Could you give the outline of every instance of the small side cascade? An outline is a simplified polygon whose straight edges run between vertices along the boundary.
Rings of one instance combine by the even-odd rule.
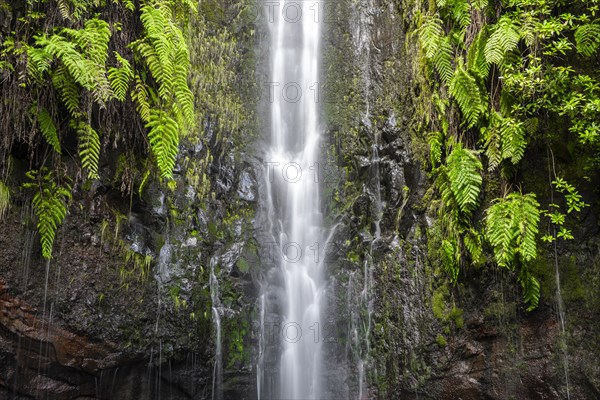
[[[569,376],[568,353],[566,333],[566,325],[565,321],[566,313],[563,302],[561,290],[560,275],[558,264],[555,259],[555,269],[557,308],[557,319],[559,323],[560,333],[560,343],[562,355],[562,360],[565,379],[566,391],[567,400],[570,400],[570,387]]]
[[[212,305],[212,313],[215,332],[215,357],[213,373],[212,392],[212,400],[222,400],[222,351],[221,328],[221,308],[219,284],[216,276],[215,269],[219,259],[217,256],[213,256],[210,261],[210,290]]]
[[[369,173],[369,190],[372,200],[371,213],[373,217],[372,234],[373,235],[370,247],[363,264],[363,285],[359,297],[357,311],[350,307],[353,344],[357,350],[358,392],[358,400],[368,399],[368,385],[366,373],[370,366],[371,335],[373,310],[373,275],[374,265],[373,258],[374,246],[381,236],[380,224],[383,212],[383,205],[381,199],[380,162],[378,151],[378,138],[375,138],[375,143],[372,147],[371,163]],[[350,277],[349,290],[353,287],[353,276]],[[362,329],[359,335],[358,326]]]

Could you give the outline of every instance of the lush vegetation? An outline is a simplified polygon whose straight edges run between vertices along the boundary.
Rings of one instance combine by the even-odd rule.
[[[195,125],[194,97],[188,83],[190,71],[190,55],[182,29],[195,7],[194,2],[181,0],[144,0],[140,2],[91,0],[82,1],[62,0],[55,1],[31,0],[19,7],[0,2],[3,12],[14,14],[12,31],[2,39],[0,62],[3,95],[1,124],[4,132],[9,132],[0,146],[4,179],[10,168],[8,155],[15,152],[14,146],[27,150],[31,171],[23,188],[33,190],[33,204],[44,257],[50,258],[55,231],[65,216],[71,188],[67,174],[82,175],[77,171],[67,171],[67,159],[78,157],[80,169],[90,179],[98,179],[102,150],[119,148],[119,152],[127,154],[133,162],[143,163],[147,172],[141,176],[123,175],[122,186],[130,191],[136,182],[142,187],[154,163],[156,175],[167,180],[171,179],[180,141]],[[3,184],[4,197],[10,195]]]
[[[567,215],[578,212],[586,205],[574,184],[566,181],[555,166],[553,153],[556,148],[565,146],[582,160],[584,178],[593,174],[600,162],[600,78],[598,66],[600,42],[599,1],[507,0],[499,2],[456,0],[437,0],[420,9],[417,32],[424,71],[417,130],[428,131],[431,168],[440,197],[438,228],[443,234],[440,256],[451,280],[455,282],[468,264],[483,265],[490,261],[513,272],[522,287],[528,311],[537,308],[540,296],[540,282],[529,271],[530,262],[538,257],[540,240],[550,241],[574,239]],[[541,207],[540,193],[523,193],[519,169],[525,154],[533,149],[547,153],[550,192],[563,194]],[[540,233],[542,221],[548,229]]]

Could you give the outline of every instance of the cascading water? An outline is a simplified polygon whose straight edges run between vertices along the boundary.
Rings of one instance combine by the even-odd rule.
[[[320,139],[318,110],[319,54],[321,30],[320,2],[283,1],[272,8],[267,20],[270,37],[270,61],[269,104],[271,137],[266,156],[265,182],[268,234],[273,239],[275,251],[266,267],[272,270],[261,296],[261,323],[270,327],[261,326],[262,337],[260,342],[257,384],[259,398],[298,399],[322,399],[321,380],[322,349],[321,324],[324,299],[323,257],[326,238],[322,224],[318,174]],[[267,364],[264,353],[269,345],[266,338],[278,340],[276,355],[268,357],[276,360]]]
[[[222,387],[221,383],[222,379],[222,351],[221,328],[221,307],[219,285],[215,272],[215,268],[218,262],[218,257],[213,256],[210,261],[210,290],[212,305],[212,313],[215,331],[215,358],[213,371],[212,392],[212,400],[222,400]]]

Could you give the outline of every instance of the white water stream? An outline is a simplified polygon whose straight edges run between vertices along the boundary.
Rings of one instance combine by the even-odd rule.
[[[261,298],[261,324],[265,323],[264,315],[265,301],[278,301],[279,325],[277,329],[280,344],[274,370],[270,374],[270,384],[261,385],[265,377],[258,376],[258,398],[297,399],[321,399],[322,337],[321,333],[324,292],[323,264],[326,238],[322,222],[318,173],[320,141],[318,88],[320,55],[321,25],[319,11],[322,4],[318,1],[282,1],[275,4],[266,20],[270,36],[270,81],[266,85],[269,91],[269,108],[271,136],[266,156],[266,185],[270,232],[275,241],[274,264],[278,270],[280,290],[277,300],[272,300],[264,294]],[[267,373],[260,357],[258,375]]]

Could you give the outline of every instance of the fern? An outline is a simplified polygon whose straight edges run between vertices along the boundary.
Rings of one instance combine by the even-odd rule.
[[[115,56],[121,67],[117,68],[113,67],[109,69],[108,74],[114,94],[115,98],[120,101],[124,101],[127,94],[129,88],[130,82],[134,77],[133,70],[129,62],[125,59],[117,52],[115,52]]]
[[[465,234],[463,240],[465,247],[468,251],[470,255],[472,260],[476,263],[480,261],[483,255],[483,241],[482,234],[471,227]]]
[[[34,37],[37,46],[43,49],[43,52],[59,59],[75,82],[93,93],[95,100],[101,104],[108,99],[111,93],[110,85],[106,76],[105,65],[109,41],[111,36],[110,30],[107,22],[94,17],[86,22],[83,29],[78,30],[63,28],[60,33],[49,36],[43,35]]]
[[[43,169],[40,171],[30,171],[25,175],[34,182],[25,183],[22,187],[36,189],[32,202],[33,207],[37,220],[37,227],[40,237],[40,241],[42,248],[42,254],[44,258],[49,259],[52,257],[52,248],[57,228],[65,218],[67,210],[67,202],[71,197],[70,189],[69,185],[62,186],[56,184],[53,173]]]
[[[48,53],[45,49],[32,46],[26,46],[27,58],[27,66],[28,74],[34,78],[37,81],[42,82],[44,73],[50,70],[50,66],[52,59],[52,55]]]
[[[450,42],[450,37],[448,36],[440,39],[436,53],[432,56],[432,61],[435,68],[444,83],[448,84],[453,76],[454,70],[452,63],[453,59],[453,50],[452,46]]]
[[[519,274],[518,279],[523,289],[523,297],[526,304],[528,304],[527,311],[531,311],[538,307],[540,298],[540,283],[534,276],[530,274],[527,268],[523,267]]]
[[[44,47],[45,51],[61,60],[66,67],[68,71],[78,84],[89,90],[93,90],[94,86],[93,76],[93,72],[96,67],[96,65],[85,58],[77,49],[75,44],[60,35],[53,35],[50,37],[43,35],[35,38],[37,44]]]
[[[441,19],[436,15],[432,16],[430,15],[426,15],[422,24],[418,31],[421,46],[425,53],[425,58],[432,59],[437,51],[440,43],[440,39],[444,36]]]
[[[527,143],[526,136],[526,128],[524,123],[513,118],[505,118],[495,111],[490,114],[490,121],[489,126],[482,128],[482,132],[485,139],[486,153],[488,157],[490,170],[496,169],[503,160],[508,159],[515,165],[521,160],[524,154]]]
[[[34,106],[31,109],[32,112],[37,113],[37,118],[41,133],[47,143],[51,145],[57,153],[61,154],[61,146],[60,141],[56,127],[48,111],[44,108],[43,108],[37,112],[38,107]]]
[[[432,166],[434,167],[442,161],[442,156],[444,141],[444,135],[440,132],[432,132],[428,135],[427,140],[430,146],[430,157]]]
[[[468,128],[473,127],[478,121],[485,109],[482,99],[482,95],[476,80],[460,65],[456,70],[449,86],[450,93],[457,102],[463,114]]]
[[[63,19],[67,20],[71,20],[72,14],[71,16],[71,11],[70,6],[68,2],[68,0],[57,0],[57,7]]]
[[[600,46],[600,24],[595,23],[592,23],[579,26],[575,32],[575,38],[577,49],[579,53],[589,57],[594,55]]]
[[[79,153],[83,168],[87,169],[89,179],[99,179],[98,168],[100,152],[100,138],[98,133],[89,125],[82,121],[72,124],[78,134],[79,140]]]
[[[11,196],[10,194],[10,190],[7,185],[4,184],[4,182],[0,181],[0,220],[2,220],[5,216],[10,206],[10,200]]]
[[[469,214],[477,207],[479,194],[481,189],[482,179],[480,172],[482,168],[481,162],[474,151],[463,148],[461,144],[457,143],[447,159],[448,175],[450,183],[450,188],[458,206],[463,213]]]
[[[455,240],[451,240],[443,239],[441,248],[442,252],[442,263],[444,267],[450,278],[450,282],[456,282],[460,271],[459,266],[460,258],[460,253],[459,249]]]
[[[145,125],[149,130],[148,136],[151,148],[156,158],[157,164],[163,178],[172,178],[172,171],[175,165],[176,158],[179,144],[178,127],[177,122],[170,117],[167,113],[161,110],[152,109],[150,112],[149,122]]]
[[[525,263],[536,258],[537,253],[536,236],[538,232],[539,214],[539,205],[534,194],[523,195],[519,193],[512,193],[504,198],[496,199],[493,205],[488,208],[486,219],[486,237],[494,249],[494,254],[498,265],[506,268],[513,269],[518,260]]]
[[[467,28],[471,23],[471,6],[470,1],[464,0],[452,0],[452,15],[453,19],[457,22],[459,26],[463,29]]]
[[[467,60],[467,65],[469,72],[481,79],[487,78],[490,70],[490,65],[486,59],[484,51],[487,38],[487,29],[482,29],[476,36],[468,49]]]
[[[491,64],[491,63],[500,64],[504,58],[506,53],[516,49],[520,38],[519,28],[514,19],[507,15],[503,15],[496,23],[492,29],[492,32],[487,42],[484,50],[486,61]]]
[[[504,118],[500,127],[500,133],[502,140],[502,159],[510,159],[515,166],[523,157],[527,143],[525,136],[525,129],[523,121],[518,121],[513,118]]]
[[[134,0],[121,0],[121,4],[122,3],[124,8],[130,11],[135,11],[135,5],[133,1]]]
[[[53,85],[59,93],[60,98],[72,117],[76,118],[81,115],[80,108],[80,99],[81,97],[80,88],[69,73],[65,66],[61,64],[52,74],[52,79]]]

